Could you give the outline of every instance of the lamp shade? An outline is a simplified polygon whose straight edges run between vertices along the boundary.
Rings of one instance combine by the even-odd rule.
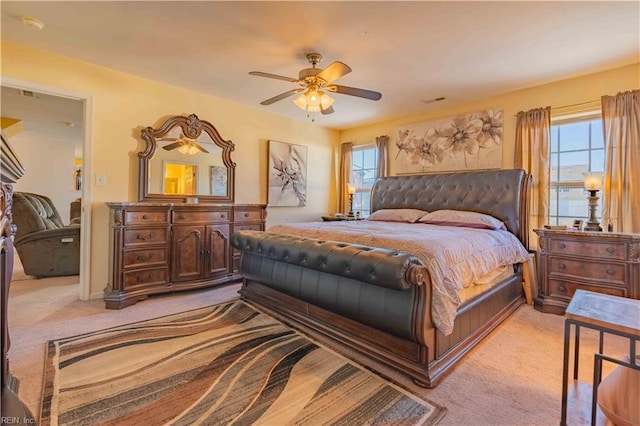
[[[603,179],[603,172],[583,172],[584,180],[584,186],[586,190],[593,191],[597,191],[602,189]]]
[[[187,144],[179,147],[178,150],[181,153],[185,155],[194,155],[200,151],[193,145]]]
[[[356,190],[356,188],[355,184],[351,183],[348,183],[347,186],[347,191],[349,195],[351,195],[355,194]]]
[[[323,92],[319,90],[309,89],[299,96],[293,101],[296,106],[301,109],[305,111],[312,112],[318,112],[327,109],[334,103],[334,99],[329,96]]]

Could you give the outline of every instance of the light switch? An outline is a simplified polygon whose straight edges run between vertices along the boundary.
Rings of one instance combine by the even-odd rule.
[[[95,180],[96,186],[105,186],[106,184],[106,175],[103,173],[96,173]]]

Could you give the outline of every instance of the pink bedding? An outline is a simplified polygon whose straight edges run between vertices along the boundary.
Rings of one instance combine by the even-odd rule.
[[[394,249],[414,254],[421,259],[429,270],[433,287],[431,316],[435,325],[443,334],[448,335],[452,332],[454,319],[461,301],[457,291],[471,285],[486,273],[500,266],[525,262],[530,258],[527,250],[514,235],[507,231],[413,223],[386,222],[362,220],[358,221],[318,222],[283,224],[270,227],[267,231],[280,233]]]

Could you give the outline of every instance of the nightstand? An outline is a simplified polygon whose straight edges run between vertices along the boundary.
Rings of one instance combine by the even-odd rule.
[[[538,260],[538,272],[539,291],[538,296],[534,301],[534,307],[543,312],[563,314],[575,291],[579,289],[635,299],[640,299],[640,234],[537,229],[536,233],[539,237]]]

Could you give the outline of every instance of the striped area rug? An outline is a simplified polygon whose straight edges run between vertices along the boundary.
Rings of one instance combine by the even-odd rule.
[[[364,369],[239,300],[218,305],[48,342],[40,425],[223,425],[228,424],[287,425],[292,424],[395,425],[434,424],[444,415],[445,409],[418,397]]]

